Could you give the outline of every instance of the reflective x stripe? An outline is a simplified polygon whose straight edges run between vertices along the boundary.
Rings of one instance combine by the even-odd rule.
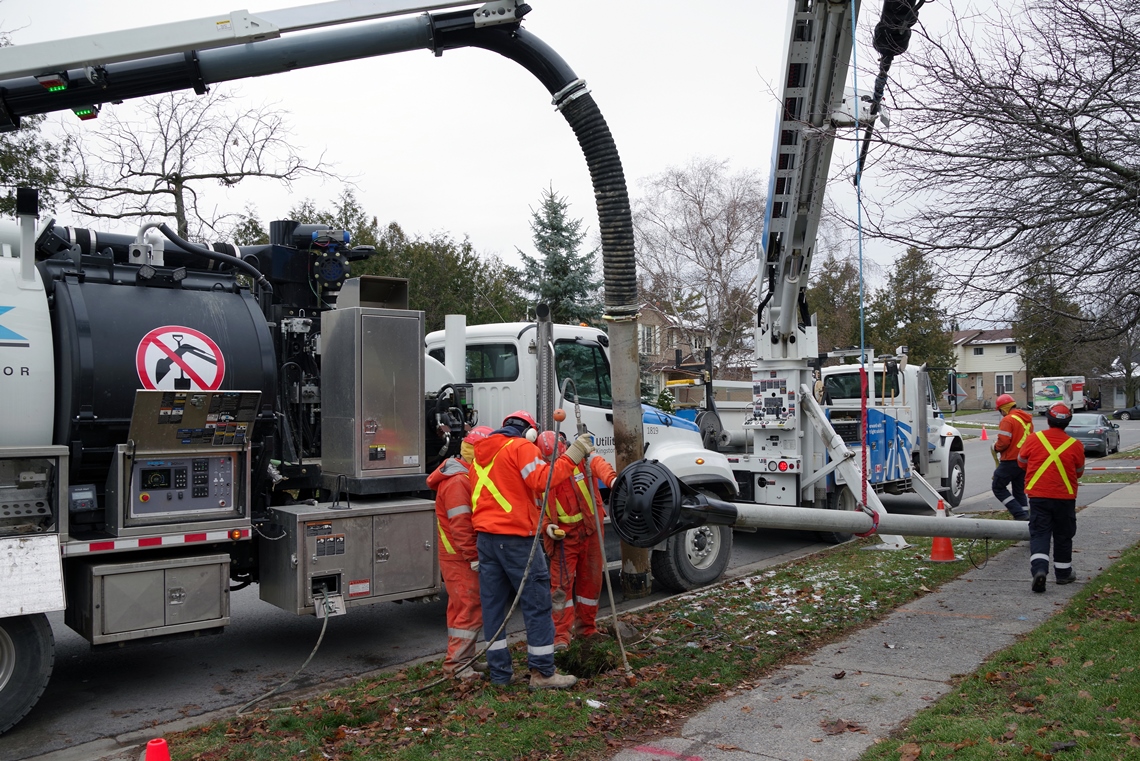
[[[594,502],[590,485],[586,481],[584,476],[579,479],[578,474],[575,474],[575,480],[579,489],[582,494],[583,503],[592,516],[594,512],[593,508]]]
[[[1070,495],[1076,494],[1060,460],[1060,455],[1076,442],[1075,438],[1070,438],[1055,450],[1046,437],[1044,432],[1038,432],[1036,436],[1048,453],[1049,457],[1045,461],[1038,469],[1031,480],[1026,484],[1025,489],[1031,489],[1051,464],[1055,464],[1063,482]]]
[[[1015,419],[1023,428],[1023,433],[1021,438],[1016,445],[1019,448],[1023,446],[1032,431],[1032,421],[1024,421],[1019,417],[1015,417]]]
[[[459,515],[472,512],[471,504],[463,504],[451,508],[447,510],[446,514],[449,519],[454,518]]]
[[[445,550],[449,554],[457,554],[444,532],[442,524],[437,521],[437,527],[441,542]]]
[[[499,505],[506,512],[511,512],[513,508],[511,504],[498,489],[488,475],[494,466],[498,456],[515,440],[509,439],[492,458],[490,463],[486,467],[482,467],[476,462],[472,462],[472,467],[476,474],[476,483],[472,493],[472,502],[473,510],[477,509],[479,496],[484,488],[488,490]]]
[[[571,524],[583,521],[584,515],[580,513],[576,515],[571,516],[566,513],[560,501],[556,499],[555,502],[559,523]]]

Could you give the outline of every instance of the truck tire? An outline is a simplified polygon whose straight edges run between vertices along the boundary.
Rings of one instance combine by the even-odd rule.
[[[827,500],[825,504],[826,509],[853,511],[858,510],[858,503],[850,489],[846,488],[838,488],[827,495]],[[818,531],[817,536],[821,541],[833,544],[839,544],[850,540],[853,535],[849,533],[826,531]]]
[[[25,716],[35,704],[46,686],[54,664],[54,641],[50,625],[45,615],[35,614],[11,618],[0,619],[0,734],[4,733]]]
[[[684,592],[712,583],[722,575],[727,566],[732,550],[732,527],[712,525],[688,530],[669,538],[664,550],[654,551],[651,556],[652,577],[670,592]]]
[[[964,454],[960,452],[950,452],[949,457],[949,477],[943,480],[943,486],[945,490],[945,502],[950,507],[955,507],[960,504],[964,495],[965,483],[965,473]]]

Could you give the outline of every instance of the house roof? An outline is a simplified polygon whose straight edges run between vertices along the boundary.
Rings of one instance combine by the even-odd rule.
[[[953,335],[953,342],[955,346],[1014,343],[1013,332],[1011,328],[993,330],[974,330],[956,331]]]

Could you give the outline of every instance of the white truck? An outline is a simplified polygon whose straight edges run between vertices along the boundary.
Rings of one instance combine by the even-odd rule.
[[[862,100],[844,90],[852,53],[852,13],[858,14],[859,3],[825,3],[791,0],[784,68],[778,80],[783,83],[770,180],[763,251],[757,281],[760,286],[750,404],[728,404],[722,421],[711,393],[696,421],[710,446],[727,454],[740,492],[736,502],[743,513],[746,504],[886,512],[875,493],[918,492],[933,508],[941,498],[953,506],[961,500],[965,483],[962,437],[943,420],[925,370],[895,356],[876,363],[870,350],[864,356],[870,389],[863,418],[859,366],[846,365],[822,369],[822,389],[813,377],[820,362],[816,326],[806,296],[836,131],[873,129],[891,59],[905,50],[919,4],[912,0],[887,0],[874,42],[882,56],[875,97]],[[902,536],[881,537],[889,546],[906,546]],[[824,531],[820,537],[839,542],[849,535]],[[705,378],[712,377],[707,358]],[[866,425],[865,443],[859,429]]]
[[[1087,409],[1084,392],[1085,382],[1085,376],[1034,377],[1032,384],[1033,392],[1033,409],[1035,413],[1044,414],[1048,408],[1057,403],[1064,403],[1075,411]]]
[[[424,313],[407,308],[407,284],[390,278],[348,278],[351,266],[374,252],[350,246],[346,232],[284,220],[272,223],[268,246],[201,245],[184,240],[166,226],[143,225],[136,235],[112,234],[41,221],[35,192],[17,191],[17,225],[0,224],[0,652],[0,734],[27,715],[50,679],[55,645],[46,614],[62,611],[65,623],[96,645],[219,631],[230,622],[229,591],[257,582],[262,600],[299,615],[331,616],[381,601],[432,599],[440,590],[433,502],[425,493],[425,472],[454,452],[476,412],[461,383],[427,389],[424,375],[444,381],[449,374],[424,352]],[[606,307],[619,353],[635,346],[636,283],[625,182],[607,126],[584,83],[556,53],[521,27],[529,7],[518,0],[335,0],[256,15],[246,12],[70,40],[0,48],[0,131],[17,129],[22,116],[72,109],[91,117],[101,104],[237,79],[395,52],[483,47],[519,62],[538,77],[575,133],[589,134],[581,143],[588,164],[609,167],[593,175],[606,270]],[[621,360],[614,370],[616,449],[639,451],[640,429],[624,425],[638,402]],[[650,430],[663,457],[680,458],[685,442]],[[605,343],[593,333],[571,341],[570,353]],[[525,340],[519,336],[520,374],[532,377]],[[688,556],[672,542],[673,560],[680,581]],[[677,421],[654,416],[661,429],[684,431]],[[603,351],[591,369],[603,385]],[[708,468],[695,476],[714,488]],[[715,463],[702,449],[690,456]],[[422,11],[470,6],[435,15]]]
[[[596,450],[614,466],[613,401],[610,380],[609,337],[599,329],[577,325],[550,324],[551,336],[547,341],[539,338],[544,323],[506,323],[466,326],[462,319],[449,321],[448,330],[429,333],[425,340],[428,356],[428,388],[438,388],[448,383],[465,382],[471,385],[473,406],[479,420],[494,427],[508,414],[517,409],[538,410],[539,422],[559,406],[567,412],[566,427],[575,425],[574,401],[554,397],[552,405],[541,402],[542,388],[559,389],[568,377],[577,391],[582,425],[594,435]],[[683,483],[725,499],[735,498],[736,484],[727,456],[704,448],[698,426],[689,421],[643,404],[645,457],[664,463]],[[655,547],[651,557],[652,577],[668,590],[683,591],[711,582],[724,572],[732,550],[732,530],[726,526],[707,526],[684,531]],[[464,351],[464,362],[457,365],[446,363],[449,339]],[[543,379],[543,343],[553,347],[551,380]],[[612,561],[618,557],[616,536],[610,531],[607,557]]]

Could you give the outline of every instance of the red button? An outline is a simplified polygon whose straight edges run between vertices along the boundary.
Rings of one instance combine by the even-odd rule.
[[[142,493],[139,497],[140,501],[145,502],[149,501],[149,497],[150,498],[148,493]]]

